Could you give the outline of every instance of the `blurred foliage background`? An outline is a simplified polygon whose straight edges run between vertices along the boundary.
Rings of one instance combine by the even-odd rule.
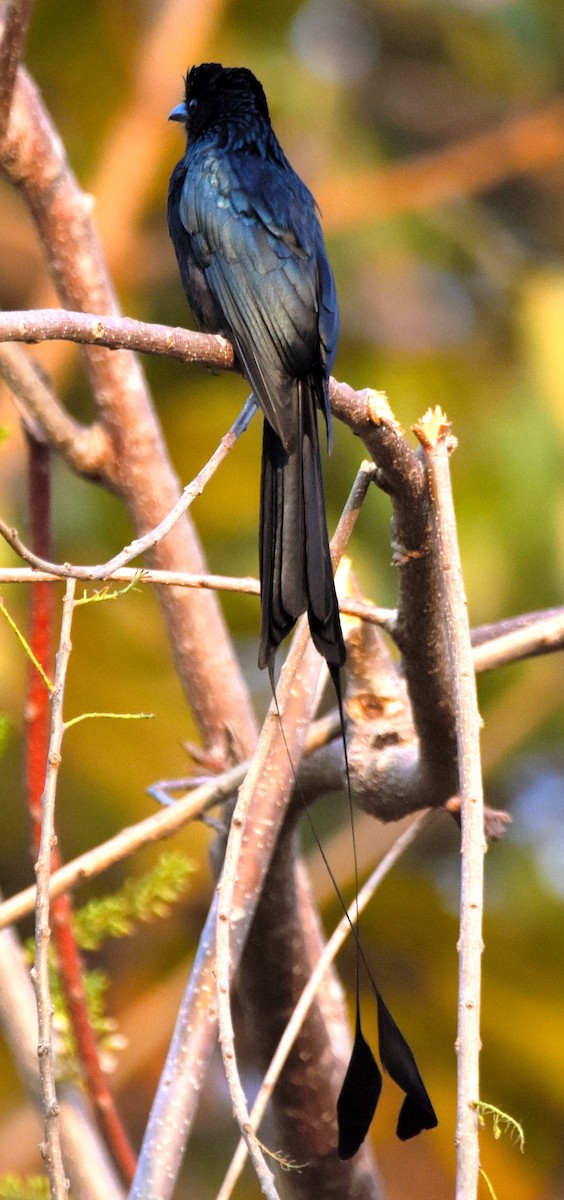
[[[96,215],[124,311],[137,318],[181,325],[189,320],[164,219],[167,176],[183,149],[179,129],[165,123],[188,65],[206,59],[250,66],[265,86],[275,127],[290,158],[320,200],[342,311],[342,333],[335,374],[353,385],[382,388],[406,428],[436,402],[445,407],[460,443],[452,465],[471,618],[474,624],[561,603],[564,578],[564,108],[564,8],[550,0],[320,0],[266,5],[256,0],[88,0],[37,0],[26,56],[82,184],[94,197]],[[487,800],[512,810],[513,824],[505,840],[487,854],[482,1097],[524,1123],[525,1153],[486,1126],[482,1135],[482,1162],[500,1200],[556,1200],[564,1194],[564,778],[562,662],[558,655],[504,669],[480,681]],[[111,604],[88,606],[76,613],[67,715],[86,710],[153,711],[153,722],[83,722],[66,737],[58,807],[59,840],[66,859],[152,811],[147,785],[190,770],[182,742],[193,734],[154,598],[145,587]],[[372,1133],[390,1200],[441,1198],[453,1194],[458,840],[455,824],[444,816],[383,886],[363,927],[385,993],[413,1047],[441,1119],[438,1131],[402,1146],[392,1136],[397,1101],[391,1084]],[[188,901],[169,919],[88,957],[111,972],[110,1007],[128,1041],[114,1079],[132,1136],[140,1138],[210,891],[206,832],[198,825],[176,840],[196,864]],[[204,463],[246,396],[242,381],[152,359],[144,363],[177,471],[186,483]],[[193,510],[213,570],[256,574],[260,421],[256,421]],[[1,885],[7,895],[33,880],[21,797],[25,659],[5,623],[0,624],[0,711],[8,720],[0,774],[2,801]],[[131,533],[116,501],[55,464],[58,560],[101,562],[119,549]],[[28,217],[17,195],[0,181],[0,305],[8,310],[56,303]],[[213,1197],[235,1135],[218,1063],[211,1076],[181,1194]],[[390,559],[388,502],[373,491],[351,548],[362,587],[377,603],[394,604],[396,582]],[[0,1062],[0,1171],[38,1169],[37,1132],[4,1050]],[[0,452],[0,503],[3,517],[26,532],[25,455],[14,409],[2,390],[0,420],[8,433]],[[52,345],[33,349],[71,410],[85,420],[92,411],[76,347]],[[256,669],[258,601],[229,597],[224,608],[260,707],[267,693]],[[330,526],[334,525],[361,455],[361,447],[340,427],[326,475]],[[346,885],[351,869],[348,834],[336,832],[330,845]],[[4,600],[25,628],[27,603],[24,588],[6,587]],[[381,835],[373,822],[359,839],[371,860],[378,855]],[[124,878],[120,868],[88,891],[95,894]],[[146,851],[126,872],[141,873],[156,855]],[[12,552],[0,544],[0,563],[14,564]],[[316,866],[320,895],[329,898],[327,882]],[[249,1174],[240,1195],[258,1191]],[[327,920],[338,914],[328,898]]]

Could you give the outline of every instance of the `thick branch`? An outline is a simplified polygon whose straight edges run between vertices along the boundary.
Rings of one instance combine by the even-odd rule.
[[[399,595],[394,637],[401,651],[401,666],[408,690],[413,721],[419,742],[412,747],[412,764],[409,770],[405,749],[398,764],[403,776],[401,788],[406,811],[445,803],[458,789],[456,727],[446,639],[442,613],[438,562],[431,545],[427,485],[421,459],[409,446],[381,393],[368,390],[355,394],[347,385],[334,383],[331,390],[332,408],[363,440],[378,466],[377,482],[390,496],[393,508],[394,558],[399,571]],[[382,762],[383,783],[390,787],[390,798],[398,782],[393,745],[389,750],[390,772]]]
[[[113,350],[126,349],[143,353],[165,355],[186,363],[196,363],[219,369],[233,369],[234,357],[231,345],[222,337],[184,329],[139,321],[124,316],[71,311],[64,309],[36,309],[0,313],[0,341],[33,344],[51,340],[64,340],[90,346],[105,347]]]

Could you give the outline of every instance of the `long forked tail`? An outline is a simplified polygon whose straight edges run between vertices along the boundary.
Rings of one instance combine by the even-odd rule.
[[[272,666],[276,650],[302,613],[307,611],[313,642],[334,673],[344,664],[346,654],[341,628],[328,540],[315,401],[312,384],[306,379],[297,382],[296,437],[294,447],[289,453],[285,450],[278,435],[265,419],[263,431],[260,534],[261,628],[259,667]]]

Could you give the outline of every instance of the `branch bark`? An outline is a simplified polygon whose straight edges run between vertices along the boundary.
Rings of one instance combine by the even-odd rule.
[[[49,886],[52,850],[56,844],[54,818],[56,788],[64,727],[62,711],[66,674],[71,647],[70,638],[76,582],[68,580],[63,605],[63,615],[52,699],[51,731],[49,744],[48,763],[42,805],[41,834],[36,867],[37,887],[35,926],[36,951],[32,977],[37,999],[39,1072],[41,1101],[44,1121],[44,1140],[42,1151],[49,1179],[53,1200],[67,1200],[68,1185],[62,1156],[59,1123],[59,1107],[56,1094],[52,1034],[53,1007],[51,1002],[49,978],[50,909]]]
[[[484,854],[485,850],[483,796],[480,750],[480,724],[467,609],[458,544],[448,459],[448,442],[450,429],[439,409],[429,413],[415,429],[423,447],[429,479],[432,508],[432,534],[439,566],[442,601],[456,714],[462,826],[462,857],[460,913],[458,1022],[457,1040],[458,1068],[458,1093],[456,1139],[457,1153],[456,1200],[476,1200],[480,1170],[478,1127],[481,975]]]
[[[14,86],[19,65],[22,59],[33,7],[33,0],[9,0],[3,6],[5,12],[0,12],[0,140],[2,139],[8,123]]]

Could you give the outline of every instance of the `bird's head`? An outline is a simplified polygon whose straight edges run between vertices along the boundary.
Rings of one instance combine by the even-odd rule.
[[[169,120],[179,121],[185,124],[190,142],[213,129],[235,123],[256,120],[270,122],[266,98],[261,84],[248,68],[226,68],[216,63],[205,63],[194,67],[187,73],[185,98],[169,115]]]

